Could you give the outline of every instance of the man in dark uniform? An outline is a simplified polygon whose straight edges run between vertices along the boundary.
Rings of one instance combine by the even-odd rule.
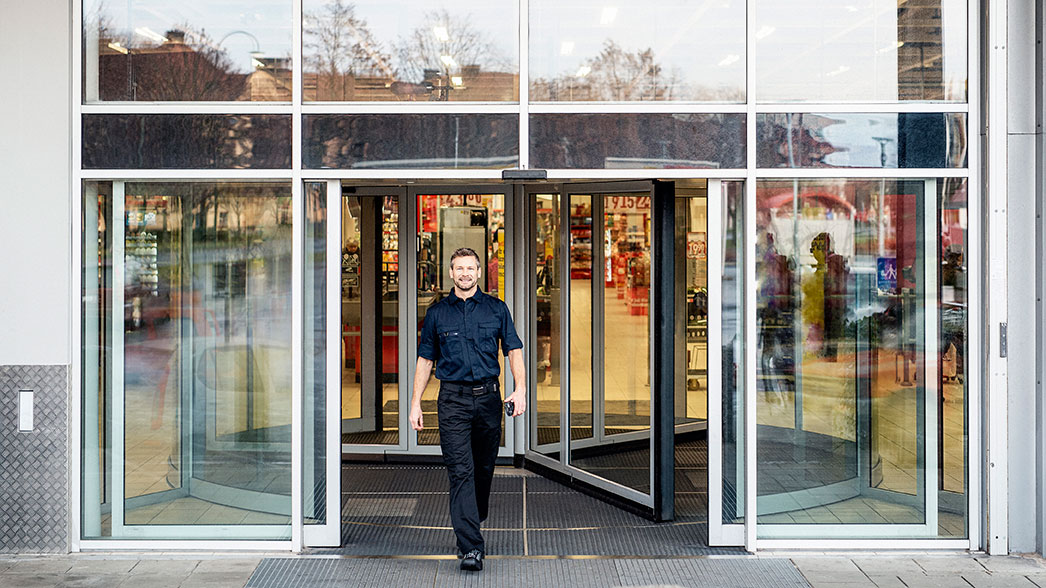
[[[417,432],[423,429],[421,398],[430,378],[434,362],[440,387],[437,405],[441,446],[450,481],[450,513],[463,570],[481,571],[485,547],[479,524],[487,518],[490,491],[501,434],[500,366],[497,356],[498,342],[508,359],[516,390],[505,400],[512,403],[511,417],[522,415],[526,407],[525,378],[521,341],[516,332],[507,306],[503,301],[478,290],[481,272],[479,257],[473,249],[461,248],[452,253],[450,273],[454,286],[450,295],[428,308],[419,340],[418,356],[410,416],[411,425]]]

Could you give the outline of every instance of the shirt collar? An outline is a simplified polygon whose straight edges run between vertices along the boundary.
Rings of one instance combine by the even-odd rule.
[[[481,289],[477,288],[476,293],[468,299],[462,299],[458,297],[456,293],[456,289],[452,288],[449,297],[449,302],[452,304],[456,304],[463,301],[471,299],[478,303],[483,296],[488,296]]]

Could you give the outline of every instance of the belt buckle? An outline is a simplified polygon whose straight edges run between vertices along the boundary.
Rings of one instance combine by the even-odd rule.
[[[482,384],[477,386],[472,386],[471,389],[473,396],[478,396],[487,393],[487,388],[486,384]]]

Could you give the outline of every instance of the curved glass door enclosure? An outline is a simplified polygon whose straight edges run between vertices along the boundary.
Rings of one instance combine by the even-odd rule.
[[[289,539],[291,530],[291,299],[292,223],[290,185],[274,183],[132,183],[88,184],[85,199],[85,302],[87,321],[84,346],[92,376],[84,378],[84,538],[229,539]]]
[[[939,512],[939,387],[937,350],[939,327],[937,180],[767,180],[756,185],[756,378],[759,536],[764,538],[816,536],[875,537],[937,537],[939,522],[956,516]]]

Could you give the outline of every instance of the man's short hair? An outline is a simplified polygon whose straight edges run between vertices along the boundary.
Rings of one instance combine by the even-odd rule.
[[[477,268],[481,262],[480,258],[474,249],[466,247],[462,247],[455,250],[451,256],[450,261],[450,265],[453,266],[454,262],[457,258],[471,256],[475,258],[477,262]]]

